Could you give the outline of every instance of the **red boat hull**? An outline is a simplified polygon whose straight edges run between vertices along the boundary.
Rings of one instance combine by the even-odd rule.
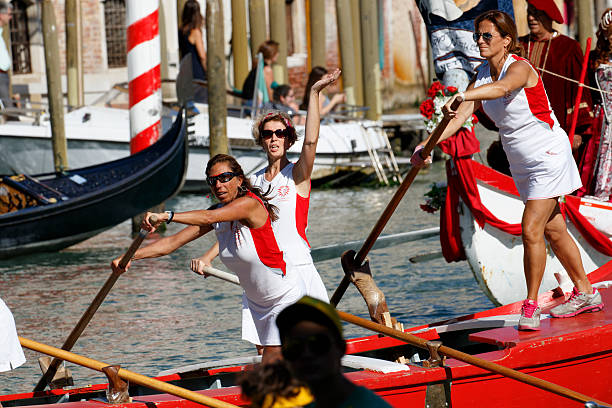
[[[539,332],[518,332],[512,320],[520,312],[520,302],[447,321],[417,327],[406,330],[426,339],[439,339],[451,348],[455,342],[467,353],[565,387],[598,400],[612,404],[612,282],[598,284],[607,308],[599,312],[582,314],[568,319],[543,318]],[[565,396],[554,394],[454,359],[448,359],[442,368],[426,368],[418,364],[409,364],[410,370],[384,374],[365,370],[346,373],[349,379],[374,391],[395,407],[415,407],[436,406],[434,401],[448,401],[450,407],[580,407],[581,403]],[[57,395],[68,394],[73,402],[54,404],[56,408],[89,407],[108,407],[107,403],[93,400],[81,401],[105,388],[104,383],[91,387],[67,391],[58,390],[29,394],[0,396],[0,400],[5,407],[24,404],[36,405],[52,399]],[[352,354],[382,353],[393,348],[406,347],[404,343],[387,337],[372,336],[348,341],[348,352]],[[120,405],[127,408],[150,408],[152,402],[157,408],[178,407],[196,407],[200,405],[166,394],[133,396],[134,402]],[[242,371],[244,365],[227,368],[171,375],[158,378],[165,381],[187,382],[197,376],[203,377]],[[240,390],[236,386],[197,392],[241,406],[247,406],[248,402],[240,398]],[[544,314],[565,299],[553,292],[548,292],[538,298]],[[589,275],[592,283],[612,279],[612,261]]]

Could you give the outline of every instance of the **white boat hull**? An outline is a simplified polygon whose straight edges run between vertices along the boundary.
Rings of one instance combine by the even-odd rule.
[[[504,305],[525,299],[527,294],[523,264],[523,247],[521,237],[509,234],[488,224],[481,228],[465,204],[460,201],[460,216],[461,238],[468,262],[480,287],[495,304]],[[518,196],[496,188],[480,180],[477,180],[478,189],[483,205],[501,220],[510,223],[520,223],[524,206]],[[588,274],[612,259],[612,258],[599,252],[590,245],[571,222],[567,219],[568,231],[577,244],[585,270]],[[556,274],[558,274],[564,291],[571,291],[572,284],[565,270],[547,243],[547,253],[546,268],[540,289],[540,293],[556,288],[559,284]],[[610,236],[610,229],[609,225],[612,220],[612,205],[582,198],[580,208],[581,214],[590,219],[596,228]]]
[[[68,163],[70,168],[80,168],[118,159],[129,155],[129,116],[127,110],[95,107],[83,107],[65,115],[66,136],[68,149]],[[349,163],[369,161],[368,149],[384,149],[387,143],[378,122],[361,121],[356,122],[322,125],[317,150],[317,156],[313,172],[313,179],[329,176],[337,171],[337,167]],[[40,174],[54,171],[49,122],[43,119],[40,125],[17,122],[8,122],[0,126],[0,174]],[[247,175],[265,167],[267,161],[262,149],[253,142],[251,135],[252,120],[229,117],[226,122],[231,154],[236,157]],[[209,158],[208,147],[209,141],[207,112],[202,112],[193,119],[193,133],[190,137],[189,163],[184,191],[201,190],[205,188],[204,168]],[[289,151],[290,160],[297,160],[302,147],[303,127],[298,127],[299,139]]]

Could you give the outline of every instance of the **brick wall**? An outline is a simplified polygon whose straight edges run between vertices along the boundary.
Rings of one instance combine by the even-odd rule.
[[[105,49],[104,18],[103,4],[98,0],[78,0],[81,2],[83,70],[85,74],[105,72],[107,66],[104,50]],[[64,0],[54,0],[54,6],[60,55],[60,65],[62,74],[66,73],[66,50]]]

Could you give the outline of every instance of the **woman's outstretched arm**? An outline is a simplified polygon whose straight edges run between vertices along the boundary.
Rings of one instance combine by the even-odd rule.
[[[160,239],[148,245],[137,250],[132,258],[132,260],[159,257],[169,254],[186,244],[204,235],[212,229],[210,226],[203,227],[191,225],[174,234]],[[131,260],[127,265],[124,269],[119,268],[119,263],[123,255],[111,261],[111,267],[115,273],[123,273],[127,271],[131,264]]]
[[[341,71],[337,68],[333,73],[327,74],[314,84],[311,88],[309,96],[309,102],[306,120],[304,141],[300,156],[293,170],[293,175],[298,193],[302,196],[307,196],[310,189],[310,180],[314,163],[320,127],[320,107],[319,100],[321,90],[333,83],[339,78]]]

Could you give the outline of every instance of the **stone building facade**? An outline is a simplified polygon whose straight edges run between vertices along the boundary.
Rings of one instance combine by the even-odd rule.
[[[383,38],[382,71],[383,108],[387,110],[400,106],[412,105],[422,99],[424,91],[431,78],[427,49],[427,38],[424,26],[414,0],[379,0],[379,8],[382,12],[379,21]],[[84,75],[85,103],[90,103],[117,84],[127,82],[127,74],[125,44],[125,0],[79,0],[81,8],[82,32],[82,63]],[[46,85],[40,2],[29,0],[13,0],[15,13],[11,28],[12,49],[14,62],[12,80],[13,92],[33,101],[45,99]],[[287,59],[288,78],[298,97],[302,95],[309,71],[306,9],[310,0],[293,0],[286,3],[287,26],[290,52]],[[176,77],[178,64],[177,15],[177,0],[160,0],[160,29],[162,36],[162,79],[171,80]],[[325,15],[327,68],[332,69],[341,65],[336,18],[336,0],[325,0]],[[65,63],[65,41],[64,0],[53,0],[59,44],[63,89],[66,90]],[[224,11],[226,55],[230,55],[231,22],[231,1],[223,0]],[[241,87],[233,82],[230,56],[227,65],[228,86]],[[202,12],[205,13],[205,0],[200,0]],[[248,11],[248,0],[244,1]]]

